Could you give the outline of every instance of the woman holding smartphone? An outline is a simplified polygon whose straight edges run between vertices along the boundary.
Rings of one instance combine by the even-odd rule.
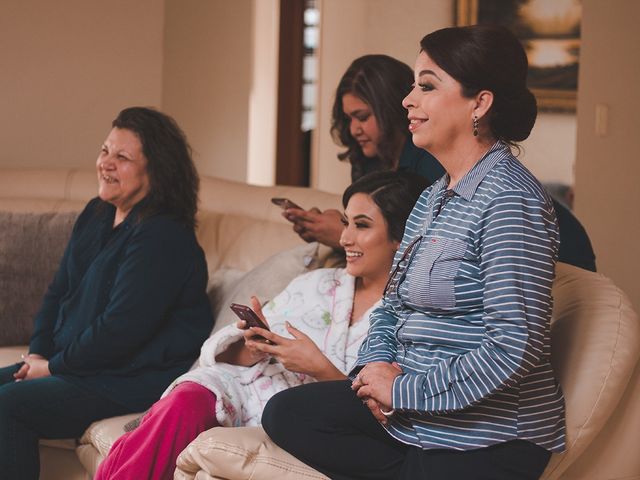
[[[202,348],[198,367],[178,378],[142,419],[140,426],[117,440],[96,474],[96,479],[172,479],[177,456],[201,432],[215,426],[258,426],[264,405],[275,393],[294,386],[319,381],[343,379],[354,364],[358,349],[369,328],[369,314],[379,304],[395,252],[402,237],[405,221],[427,182],[420,177],[392,172],[378,172],[364,177],[347,188],[343,196],[344,216],[340,243],[347,255],[347,268],[318,269],[294,279],[285,290],[261,309],[258,299],[252,297],[252,307],[256,314],[269,328],[249,327],[242,321],[222,329],[207,340]],[[234,310],[250,320],[252,313],[241,306],[234,306]]]
[[[335,142],[346,149],[337,157],[351,164],[351,181],[356,181],[364,175],[376,171],[405,171],[425,177],[428,186],[445,173],[439,162],[428,152],[415,146],[408,131],[408,121],[401,102],[413,80],[412,70],[408,65],[388,55],[365,55],[354,60],[343,75],[336,89],[332,111],[331,133]],[[316,241],[335,248],[340,248],[339,242],[341,231],[340,212],[332,208],[321,212],[316,208],[305,210],[298,208],[288,208],[283,215],[294,224],[294,229],[305,241]]]

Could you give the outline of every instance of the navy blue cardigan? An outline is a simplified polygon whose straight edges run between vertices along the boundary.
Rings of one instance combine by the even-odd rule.
[[[193,231],[165,215],[157,215],[138,221],[137,205],[121,224],[113,228],[115,207],[96,198],[90,202],[79,216],[58,270],[45,296],[40,310],[35,319],[35,328],[30,344],[30,351],[48,358],[51,373],[86,388],[134,411],[144,410],[156,400],[172,380],[187,370],[198,356],[200,346],[210,333],[213,323],[210,305],[206,295],[207,269],[204,253],[198,244]]]

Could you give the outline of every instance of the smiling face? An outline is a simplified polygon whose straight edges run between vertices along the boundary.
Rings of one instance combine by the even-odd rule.
[[[350,198],[345,211],[345,226],[340,241],[341,246],[346,250],[347,272],[356,277],[360,277],[365,281],[385,281],[390,270],[394,255],[399,243],[390,239],[386,220],[378,207],[368,194],[362,193],[356,193]]]
[[[103,200],[116,206],[117,212],[117,217],[123,218],[130,211],[132,207],[146,196],[149,191],[149,178],[146,167],[147,160],[142,151],[142,145],[137,135],[130,130],[114,128],[109,134],[102,147],[96,163],[99,185],[98,195]]]
[[[351,136],[359,143],[364,155],[368,158],[372,158],[378,156],[378,146],[381,135],[379,130],[377,121],[370,106],[360,98],[350,93],[347,93],[342,96],[342,110],[349,120],[349,127]]]
[[[403,101],[403,106],[408,110],[409,128],[415,145],[427,150],[439,158],[443,150],[455,149],[460,141],[467,141],[471,135],[474,113],[477,103],[475,98],[463,97],[461,84],[443,70],[423,51],[419,55],[416,61],[414,75],[415,84],[410,92]]]

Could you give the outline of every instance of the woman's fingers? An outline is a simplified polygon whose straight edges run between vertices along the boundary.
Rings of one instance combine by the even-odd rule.
[[[286,320],[285,325],[285,326],[288,332],[297,340],[301,340],[308,339],[308,335],[304,334],[304,333],[293,326],[287,321]]]
[[[366,385],[363,385],[357,389],[356,394],[359,398],[372,398],[372,390],[370,386]]]
[[[251,301],[251,305],[253,310],[262,321],[267,325],[268,325],[268,323],[264,315],[262,310],[262,306],[260,301],[257,296],[252,296],[250,300]]]
[[[17,372],[16,371],[13,375],[16,380],[16,381],[20,381],[25,378],[27,374],[30,367],[27,363],[24,363]]]
[[[270,341],[272,345],[279,345],[289,340],[274,333],[269,330],[258,327],[250,327],[249,332],[251,332],[253,337],[260,336]]]
[[[367,397],[361,401],[367,406],[374,417],[377,421],[384,425],[386,425],[388,421],[388,417],[383,414],[378,402],[371,398]]]

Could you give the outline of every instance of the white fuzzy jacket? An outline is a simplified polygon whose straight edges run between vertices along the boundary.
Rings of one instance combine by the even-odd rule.
[[[263,312],[273,332],[285,337],[291,338],[285,327],[286,321],[307,335],[342,373],[348,373],[355,362],[358,350],[368,331],[370,313],[379,303],[375,305],[350,327],[350,321],[356,280],[343,269],[319,269],[297,277],[276,297],[264,307]],[[263,408],[269,399],[278,392],[297,385],[314,381],[311,377],[286,370],[275,358],[266,359],[248,368],[215,361],[215,356],[242,337],[242,331],[230,324],[211,336],[202,346],[198,367],[176,379],[162,396],[167,395],[177,384],[188,381],[195,382],[206,387],[216,395],[216,417],[221,426],[250,426],[259,425]]]

